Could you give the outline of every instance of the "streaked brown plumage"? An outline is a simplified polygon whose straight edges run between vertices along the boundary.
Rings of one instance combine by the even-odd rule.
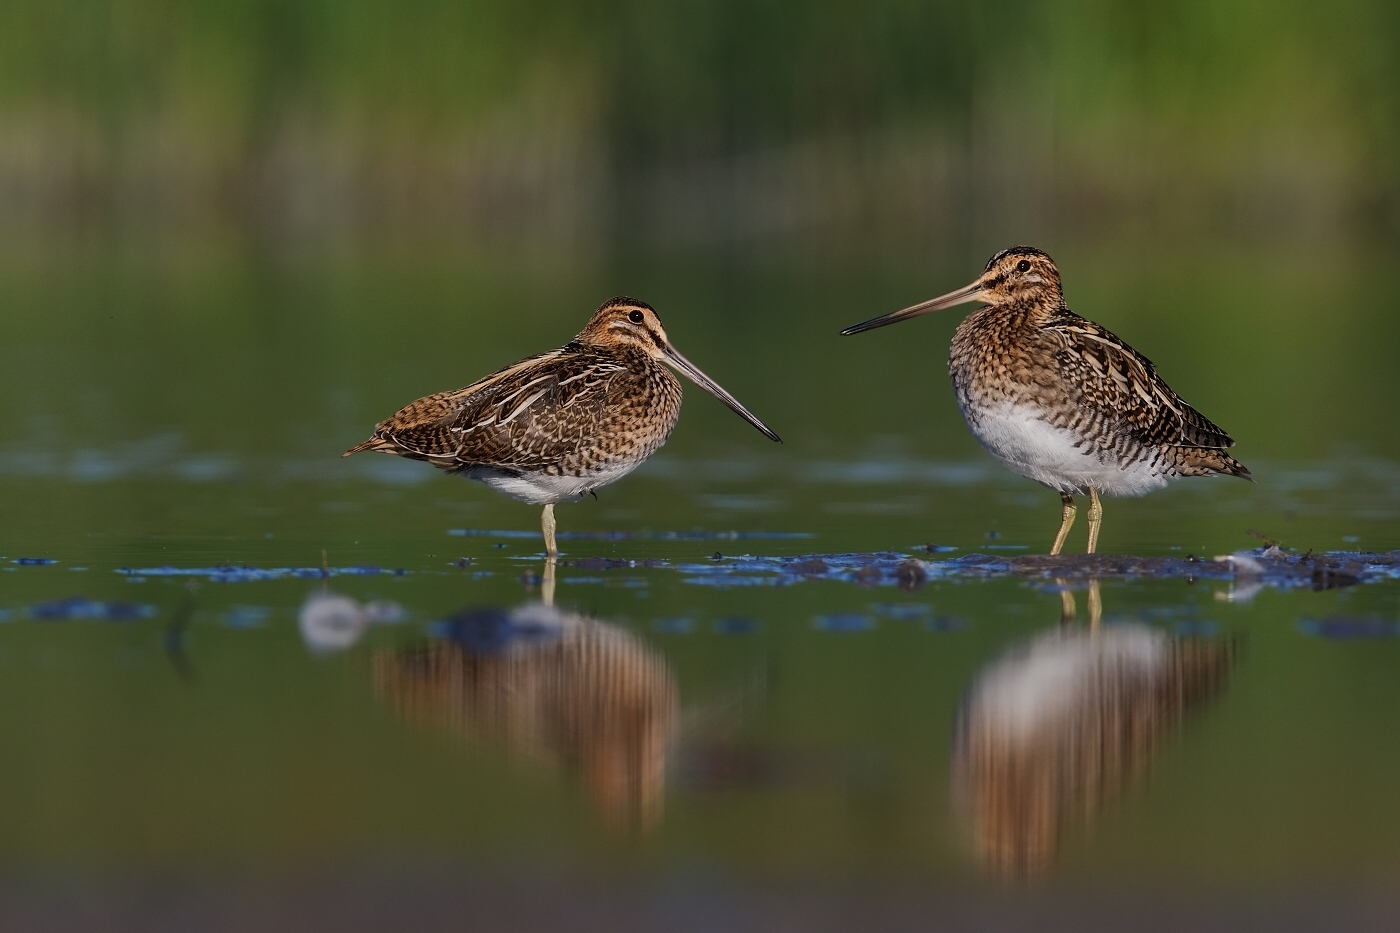
[[[1073,495],[1090,495],[1088,552],[1095,550],[1101,517],[1100,495],[1138,496],[1180,477],[1224,474],[1249,478],[1249,470],[1224,451],[1235,444],[1231,436],[1185,402],[1161,378],[1151,361],[1106,329],[1071,312],[1064,302],[1058,270],[1048,254],[1024,245],[994,255],[979,279],[962,289],[844,330],[849,335],[974,300],[987,305],[968,315],[956,330],[949,357],[949,371],[961,411],[978,441],[1009,468],[1062,493],[1062,524],[1050,553],[1058,554],[1075,515]]]
[[[678,419],[682,386],[663,363],[673,366],[723,402],[776,442],[780,438],[671,346],[654,310],[643,302],[621,296],[604,303],[574,340],[558,349],[522,360],[462,389],[423,397],[377,425],[373,437],[347,451],[345,457],[369,449],[425,461],[451,473],[460,473],[522,501],[545,506],[542,524],[548,554],[555,555],[553,504],[582,497],[634,470],[664,443]]]

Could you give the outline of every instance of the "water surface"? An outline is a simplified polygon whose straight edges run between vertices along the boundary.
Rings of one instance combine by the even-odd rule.
[[[68,898],[165,917],[169,898],[238,926],[240,892],[277,890],[290,911],[372,925],[374,913],[338,907],[364,897],[395,918],[416,904],[425,929],[466,907],[507,926],[555,911],[680,930],[686,917],[738,928],[824,904],[894,926],[930,915],[1077,918],[1104,925],[1117,904],[1258,912],[1264,896],[1335,912],[1383,895],[1397,871],[1400,588],[1384,570],[1341,578],[1255,579],[1215,556],[1400,549],[1400,441],[1374,426],[1397,398],[1392,285],[1359,271],[1370,258],[1311,258],[1261,282],[1248,256],[1176,256],[1059,252],[1071,305],[1146,351],[1181,394],[1235,434],[1258,482],[1189,481],[1141,500],[1107,502],[1102,549],[1171,563],[1165,573],[1010,571],[1047,547],[1058,520],[1057,496],[1005,472],[967,436],[943,374],[954,314],[846,340],[839,327],[960,284],[977,269],[916,263],[824,268],[633,260],[551,276],[391,257],[297,264],[227,250],[168,262],[87,252],[0,270],[0,620],[1,770],[0,857],[15,910],[72,919]],[[411,461],[338,455],[402,403],[567,340],[599,302],[621,290],[655,303],[676,345],[785,437],[778,448],[702,393],[690,390],[673,440],[636,475],[558,513],[564,559],[545,608],[537,512]],[[1090,624],[1090,577],[1097,577],[1102,617]]]

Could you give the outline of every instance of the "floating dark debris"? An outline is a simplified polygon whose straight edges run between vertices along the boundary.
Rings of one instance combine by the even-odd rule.
[[[1193,556],[1071,555],[1002,555],[974,553],[944,560],[918,560],[896,552],[849,553],[774,557],[742,556],[712,559],[712,564],[684,563],[670,565],[683,574],[685,582],[721,588],[760,585],[783,586],[805,581],[824,580],[852,582],[862,585],[908,585],[918,579],[913,567],[921,569],[925,580],[949,579],[958,580],[1011,576],[1069,583],[1108,578],[1208,580],[1233,581],[1252,587],[1328,589],[1388,579],[1400,579],[1400,551],[1385,553],[1339,552],[1296,554],[1272,546],[1204,561]]]
[[[761,557],[747,556],[713,559],[712,564],[677,564],[673,567],[685,574],[684,582],[723,588],[760,585],[782,586],[806,580],[837,580],[862,584],[867,586],[895,582],[899,567],[910,558],[894,552],[874,552],[783,557]],[[925,568],[965,561],[966,557],[943,562],[921,562]]]
[[[883,582],[883,572],[880,568],[867,564],[856,569],[852,575],[853,581],[862,586],[874,586]],[[896,568],[896,576],[898,579],[899,568]],[[900,564],[901,569],[906,564]]]
[[[39,557],[20,557],[12,560],[12,563],[21,566],[47,566],[57,564],[59,560]]]

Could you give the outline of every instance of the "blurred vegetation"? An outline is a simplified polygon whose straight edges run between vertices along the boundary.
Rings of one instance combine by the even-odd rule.
[[[1001,3],[820,0],[681,0],[673,3],[324,0],[13,0],[0,8],[0,203],[9,227],[85,227],[110,221],[179,230],[232,224],[286,238],[402,235],[535,242],[616,242],[665,247],[814,233],[850,239],[918,239],[1010,218],[1019,229],[1129,229],[1284,235],[1387,230],[1394,224],[1400,106],[1400,11],[1378,0],[1342,0],[1325,6],[1294,0],[1086,0]]]

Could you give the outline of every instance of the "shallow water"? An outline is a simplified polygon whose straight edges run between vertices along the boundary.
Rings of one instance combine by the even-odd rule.
[[[1101,561],[1038,562],[1058,522],[1058,497],[1002,470],[966,436],[942,371],[953,315],[842,341],[838,327],[962,283],[969,269],[864,268],[777,273],[636,263],[547,280],[399,260],[302,269],[232,254],[160,263],[79,255],[63,266],[9,267],[0,282],[3,441],[0,445],[0,739],[9,753],[0,788],[0,866],[15,916],[167,918],[189,910],[246,925],[239,892],[276,890],[287,915],[340,916],[339,928],[470,915],[528,929],[533,917],[584,916],[657,927],[848,928],[857,916],[900,927],[930,916],[1096,924],[1158,903],[1255,915],[1274,894],[1326,916],[1386,898],[1397,869],[1400,588],[1389,552],[1400,548],[1400,440],[1373,427],[1397,396],[1389,287],[1340,260],[1295,267],[1248,302],[1250,264],[1186,258],[1169,280],[1144,256],[1062,255],[1071,305],[1146,350],[1180,393],[1234,433],[1258,482],[1190,481],[1140,500],[1107,502]],[[547,610],[536,511],[405,460],[338,455],[402,403],[568,339],[599,301],[623,289],[654,302],[676,344],[786,438],[779,448],[693,389],[672,442],[636,475],[558,513],[564,554]],[[1334,294],[1347,327],[1307,328],[1313,302]]]

